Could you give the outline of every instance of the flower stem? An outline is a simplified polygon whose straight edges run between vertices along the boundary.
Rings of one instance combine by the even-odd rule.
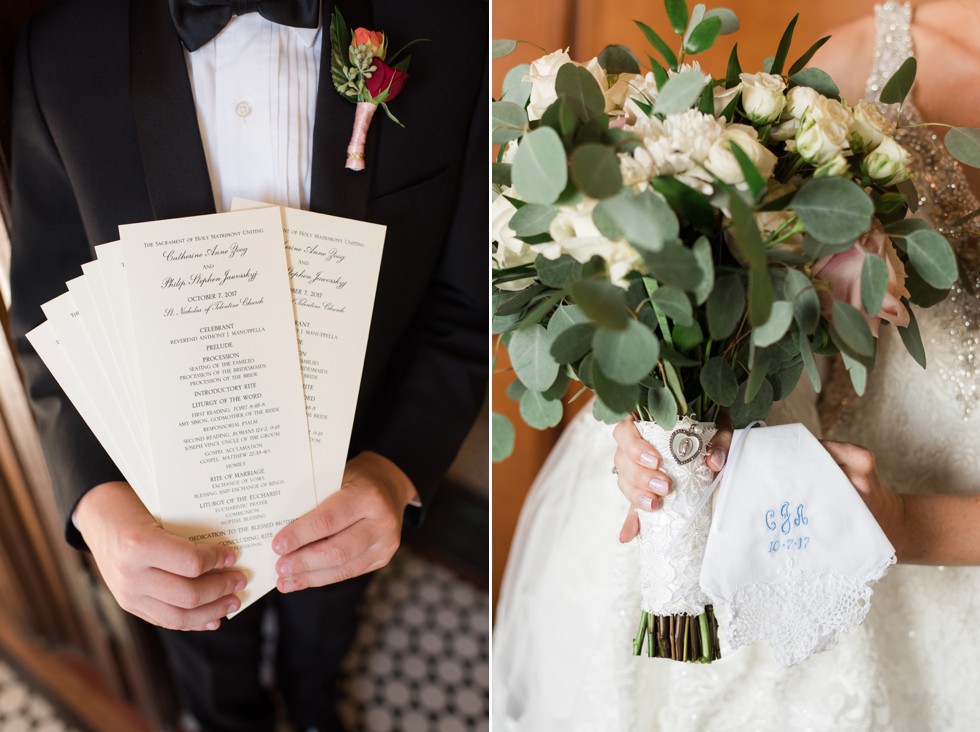
[[[700,615],[698,619],[702,644],[701,662],[710,662],[712,659],[712,653],[709,623],[706,611]]]
[[[644,611],[641,616],[641,619],[639,629],[633,643],[633,655],[639,656],[641,653],[644,639],[647,629],[649,614]]]

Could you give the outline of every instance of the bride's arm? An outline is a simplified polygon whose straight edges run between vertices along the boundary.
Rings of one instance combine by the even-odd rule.
[[[896,549],[898,561],[903,563],[935,565],[980,565],[980,494],[896,494],[880,482],[873,453],[854,444],[823,441],[824,446],[849,478]]]

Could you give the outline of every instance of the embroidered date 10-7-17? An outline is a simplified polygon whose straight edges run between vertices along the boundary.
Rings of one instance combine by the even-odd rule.
[[[806,515],[806,509],[804,504],[800,503],[793,508],[791,502],[787,501],[780,506],[778,513],[775,509],[768,509],[765,514],[765,522],[767,529],[777,534],[777,538],[769,542],[769,553],[774,553],[783,548],[787,550],[802,550],[807,548],[810,542],[810,536],[789,536],[793,529],[808,525],[809,519]]]

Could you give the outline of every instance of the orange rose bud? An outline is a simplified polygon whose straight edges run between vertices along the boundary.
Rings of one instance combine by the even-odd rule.
[[[373,31],[363,28],[356,28],[353,34],[353,44],[358,47],[364,45],[367,50],[370,50],[373,56],[380,59],[384,59],[387,51],[387,43],[385,35],[382,31]]]

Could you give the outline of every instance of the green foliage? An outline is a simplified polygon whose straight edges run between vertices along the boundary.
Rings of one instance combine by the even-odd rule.
[[[773,403],[773,392],[771,384],[763,378],[757,393],[753,399],[746,403],[745,399],[748,382],[743,382],[740,386],[736,398],[729,411],[729,415],[735,428],[739,429],[747,427],[753,421],[765,419],[768,415]]]
[[[613,150],[600,144],[585,144],[576,148],[571,158],[572,177],[580,191],[595,199],[603,199],[617,194],[624,188],[618,158]]]
[[[517,41],[508,39],[494,39],[492,43],[492,55],[493,59],[503,58],[513,52],[516,49]],[[350,42],[348,41],[347,45],[342,48],[346,49],[348,47]]]
[[[592,363],[592,377],[596,394],[608,409],[616,413],[627,413],[636,407],[639,391],[636,383],[630,384],[622,384],[612,379],[604,373],[595,358]]]
[[[908,301],[903,298],[902,302],[908,313],[910,318],[910,322],[908,327],[898,329],[900,336],[907,351],[922,368],[926,368],[927,362],[926,356],[919,329],[915,315]]]
[[[852,181],[837,176],[808,180],[794,197],[790,206],[804,224],[808,233],[820,242],[833,245],[855,242],[869,227],[874,209],[872,201],[862,189]]]
[[[514,230],[517,236],[524,238],[546,233],[551,222],[557,214],[557,210],[553,207],[536,204],[529,204],[520,208],[512,217],[509,223],[509,227]]]
[[[721,33],[722,29],[722,21],[720,17],[716,16],[706,17],[691,31],[689,37],[685,40],[684,48],[687,53],[695,54],[703,52],[711,48],[714,44]]]
[[[873,361],[875,350],[875,341],[864,315],[854,307],[836,299],[833,304],[830,328],[832,339],[842,352],[854,359],[868,365]]]
[[[693,107],[698,100],[704,87],[708,80],[702,72],[695,70],[685,70],[670,78],[660,90],[653,109],[654,114],[664,115],[681,113]]]
[[[565,188],[568,181],[568,173],[564,147],[557,133],[549,127],[540,127],[525,136],[516,153],[512,170],[512,177],[515,189],[526,202],[548,205],[554,203]]]
[[[706,395],[713,401],[721,406],[728,407],[734,403],[738,393],[738,383],[734,371],[726,359],[722,357],[713,357],[707,361],[701,370],[699,380]]]
[[[511,102],[516,104],[523,109],[529,100],[531,89],[531,83],[524,80],[526,76],[530,73],[530,64],[521,64],[510,69],[505,76],[502,86],[502,90],[501,101]]]
[[[809,87],[817,91],[821,94],[832,99],[840,100],[840,92],[838,87],[831,77],[825,72],[816,68],[806,68],[792,74],[789,78],[790,81],[799,86]]]
[[[596,332],[596,326],[590,323],[578,323],[563,330],[554,338],[551,348],[551,355],[559,364],[569,364],[577,362],[589,352],[592,347],[593,337]]]
[[[532,391],[543,391],[552,385],[558,373],[559,365],[550,352],[552,340],[545,328],[538,324],[516,331],[510,341],[508,348],[512,365],[519,379]]]
[[[537,429],[546,429],[556,426],[560,423],[563,412],[563,406],[561,400],[548,400],[540,391],[527,390],[520,399],[520,413],[523,420],[531,427]]]
[[[810,279],[797,269],[787,269],[783,286],[785,298],[793,304],[794,317],[801,330],[807,334],[812,334],[816,329],[820,320],[820,306],[818,297]]]
[[[955,159],[969,166],[976,168],[980,167],[980,129],[974,128],[968,128],[954,127],[947,132],[944,138],[944,143],[947,149]]]
[[[609,74],[632,73],[641,74],[641,69],[638,60],[631,50],[625,46],[620,44],[614,44],[612,45],[607,45],[600,53],[597,60],[602,68]]]
[[[624,294],[622,290],[606,281],[596,280],[584,280],[571,284],[566,288],[571,298],[580,308],[583,313],[600,326],[613,329],[623,329],[627,327],[630,317],[624,304]]]
[[[678,415],[678,405],[670,390],[659,383],[648,388],[647,397],[647,407],[654,421],[664,429],[669,430],[675,426]]]
[[[753,328],[751,334],[752,343],[759,348],[769,346],[780,340],[786,333],[793,319],[793,306],[790,302],[782,301],[772,303],[772,310],[767,321]]]
[[[633,385],[648,375],[656,363],[659,356],[659,343],[655,335],[647,328],[635,320],[630,320],[627,328],[619,330],[600,328],[595,331],[592,343],[596,361],[602,371],[612,380],[625,385]]]
[[[504,460],[512,454],[515,441],[515,431],[513,425],[507,417],[501,414],[494,412],[492,415],[491,427],[492,439],[492,458],[493,462],[499,462]]]
[[[651,300],[668,318],[682,325],[689,326],[695,324],[690,300],[684,292],[671,286],[662,286],[652,293]]]
[[[939,290],[949,290],[958,277],[958,272],[955,255],[944,236],[927,228],[913,232],[903,239],[898,237],[894,239],[896,246],[906,251],[909,261],[916,271],[928,285]]]
[[[535,267],[542,283],[549,286],[559,288],[580,279],[582,275],[583,265],[568,254],[563,254],[555,259],[549,259],[539,254],[535,261]]]
[[[565,98],[578,117],[583,121],[587,121],[593,117],[603,113],[605,106],[605,99],[597,81],[587,69],[573,64],[565,64],[559,68],[556,77],[555,87],[557,95]]]
[[[791,65],[788,71],[788,76],[792,77],[793,75],[802,70],[815,54],[826,42],[830,40],[831,36],[825,36],[817,41]]]
[[[687,5],[685,0],[665,0],[665,6],[668,18],[674,31],[678,35],[683,35],[688,25],[689,14]]]
[[[679,233],[679,224],[676,215],[662,198],[649,190],[637,195],[628,188],[623,188],[618,194],[602,201],[597,205],[593,213],[593,220],[600,232],[609,239],[624,238],[640,250],[659,251],[664,248],[666,242],[676,239]]]
[[[704,16],[705,19],[717,17],[721,23],[720,34],[725,35],[731,34],[735,32],[739,29],[739,20],[735,12],[727,8],[715,8],[707,11]]]
[[[678,60],[676,55],[667,43],[651,28],[640,21],[634,20],[634,22],[646,38],[662,56],[670,69],[676,69],[678,66]],[[658,81],[658,87],[660,86]]]
[[[769,68],[769,72],[773,74],[782,74],[783,69],[792,41],[792,39],[796,24],[799,18],[798,12],[789,23],[780,40],[777,51]]]
[[[881,257],[872,253],[866,253],[861,273],[860,291],[862,306],[868,314],[875,315],[880,311],[886,293],[888,281],[888,270],[887,265]]]
[[[712,338],[717,341],[721,341],[731,335],[741,320],[745,309],[745,292],[739,276],[735,274],[722,275],[716,282],[707,302],[707,316],[709,332]]]
[[[917,69],[917,60],[913,57],[909,57],[899,67],[881,90],[879,97],[880,101],[885,104],[896,103],[900,104],[904,102],[914,82]]]

